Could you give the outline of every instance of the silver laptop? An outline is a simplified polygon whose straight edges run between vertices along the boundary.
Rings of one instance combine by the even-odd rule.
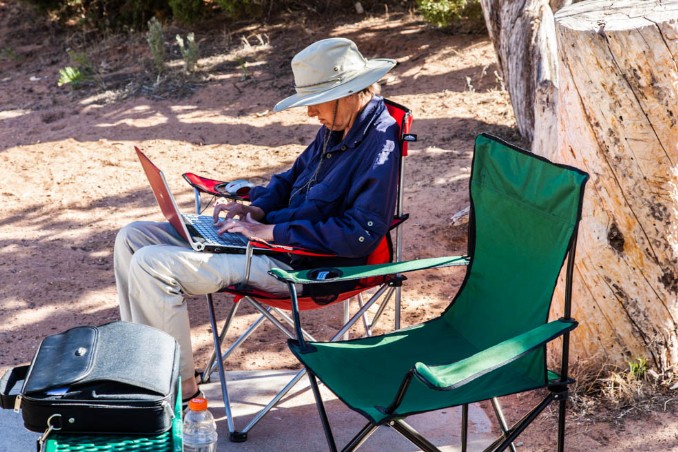
[[[135,149],[162,213],[168,221],[176,230],[191,246],[195,251],[204,251],[216,253],[245,253],[247,248],[248,240],[245,236],[239,233],[225,233],[219,236],[214,225],[212,216],[192,214],[182,214],[170,190],[163,173],[139,148],[135,146]]]

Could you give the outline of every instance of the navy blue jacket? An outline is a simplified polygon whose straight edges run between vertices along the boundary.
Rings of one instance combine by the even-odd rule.
[[[389,114],[381,97],[375,95],[358,116],[345,139],[341,139],[343,132],[331,132],[323,125],[315,139],[297,159],[289,170],[274,176],[266,187],[256,187],[251,192],[252,204],[259,207],[266,213],[264,222],[274,225],[274,243],[304,248],[362,261],[371,253],[388,230],[393,217],[395,207],[400,156],[397,144],[397,126]],[[323,141],[330,132],[327,148],[323,155]]]

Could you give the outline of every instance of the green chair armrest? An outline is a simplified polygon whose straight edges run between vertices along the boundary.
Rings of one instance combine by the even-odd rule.
[[[328,268],[328,274],[324,274],[314,277],[313,275],[323,269],[314,269],[294,271],[288,271],[278,268],[273,268],[268,273],[279,280],[289,283],[300,284],[315,284],[360,279],[408,272],[426,269],[454,266],[468,265],[470,258],[467,256],[446,256],[448,257],[431,258],[383,264],[370,265],[346,267],[336,267]]]
[[[428,366],[422,362],[415,363],[415,375],[426,384],[434,389],[451,390],[462,386],[521,357],[527,353],[547,343],[565,333],[574,329],[578,323],[572,319],[568,320],[560,319],[539,326],[529,331],[497,344],[460,361],[444,365]]]

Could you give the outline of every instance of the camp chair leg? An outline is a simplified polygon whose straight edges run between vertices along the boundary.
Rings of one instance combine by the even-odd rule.
[[[274,312],[281,316],[285,322],[287,322],[290,326],[294,326],[293,320],[283,312],[275,308],[271,307],[265,308],[255,301],[247,298],[251,305],[270,321],[284,334],[290,339],[294,339],[296,336],[278,319],[273,314]],[[309,334],[306,331],[302,330],[303,335],[306,340],[315,341],[315,339]]]
[[[466,452],[467,448],[468,438],[468,404],[463,404],[461,407],[462,414],[461,425],[461,448],[462,452]]]
[[[263,417],[267,413],[296,385],[306,372],[306,368],[302,368],[288,383],[285,387],[281,389],[275,397],[263,408],[250,421],[241,431],[241,433],[247,434]]]
[[[507,432],[507,434],[496,439],[485,451],[501,451],[506,449],[538,415],[556,399],[555,395],[551,393],[538,405],[517,422]]]
[[[337,340],[345,334],[360,318],[365,316],[367,311],[381,296],[386,289],[381,287],[370,299],[369,301],[359,308],[359,309],[348,322],[345,322],[344,326],[330,339],[331,343]],[[384,301],[388,301],[386,298]]]
[[[347,299],[342,302],[343,312],[342,324],[346,324],[348,322],[350,315],[350,308],[349,304],[351,299]],[[349,335],[348,331],[342,336],[342,340],[349,340]]]
[[[238,347],[262,324],[265,319],[266,318],[262,315],[255,321],[229,346],[227,350],[222,352],[221,360],[224,361],[228,358],[233,351]],[[213,363],[211,367],[210,372],[214,372],[217,365]],[[221,343],[223,344],[223,340]]]
[[[239,433],[246,435],[263,417],[269,411],[294,387],[303,376],[307,369],[301,369],[295,376],[284,388],[280,390],[274,398],[263,408],[259,411],[256,415]],[[282,332],[290,338],[294,339],[295,335],[290,331],[286,327],[282,322],[273,315],[273,311],[282,317],[284,321],[293,326],[293,320],[283,312],[274,308],[265,308],[253,300],[247,298],[251,305],[276,326]],[[344,322],[345,326],[330,339],[330,341],[335,341],[342,337],[365,313],[367,310],[380,296],[370,298],[367,304],[360,309],[348,322]],[[316,340],[311,335],[302,330],[305,339],[312,341]]]
[[[231,441],[236,442],[242,442],[246,440],[247,436],[240,433],[235,430],[234,422],[231,410],[230,401],[227,388],[223,362],[220,358],[217,362],[219,377],[227,422],[227,426],[229,431]],[[215,318],[213,314],[214,310],[213,301],[212,297],[208,297],[208,307],[210,311],[210,319],[211,327],[213,332],[217,332],[217,327]],[[217,335],[213,333],[213,339],[216,356],[221,357],[221,345]]]
[[[367,320],[367,316],[363,316],[362,320],[364,331],[365,329],[365,336],[369,337],[372,336],[371,325]],[[359,308],[362,308],[364,304],[364,300],[362,294],[362,293],[357,295],[357,301]]]
[[[200,377],[201,379],[200,383],[209,383],[213,371],[216,370],[216,363],[215,363],[217,354],[216,349],[213,349],[212,353]],[[220,332],[218,338],[220,344],[223,344],[225,337],[235,315],[240,303],[235,301],[230,311]],[[214,318],[216,324],[216,316],[214,309],[213,294],[206,294],[210,318]],[[227,356],[222,356],[223,361]],[[213,330],[213,336],[217,331]]]
[[[325,408],[321,396],[316,378],[312,372],[308,371],[307,373],[315,399],[316,405],[320,418],[328,445],[330,452],[337,452],[337,448],[331,429]]]
[[[555,400],[559,401],[558,432],[558,452],[564,452],[565,436],[565,431],[566,409],[567,401],[569,397],[569,389],[568,384],[573,383],[575,380],[562,379],[548,386]]]
[[[383,288],[374,294],[367,303],[373,304],[375,299],[381,297],[382,301],[379,305],[377,311],[372,318],[370,322],[366,313],[362,317],[362,321],[365,332],[365,336],[369,337],[372,336],[372,329],[377,323],[392,297],[395,288],[392,287],[388,288]],[[357,300],[359,308],[362,309],[365,303],[362,293],[357,295]]]
[[[504,435],[507,435],[508,431],[508,426],[500,404],[496,397],[491,399],[492,404],[494,411],[499,423],[501,429]],[[512,442],[510,446],[512,452],[516,452],[516,447]]]
[[[235,349],[236,349],[262,324],[266,317],[262,315],[247,328],[228,348],[228,349],[222,352],[221,360],[225,361]],[[216,370],[215,355],[214,353],[210,360],[211,364],[209,367],[209,373],[212,373]],[[223,346],[223,340],[228,329],[226,323],[220,335],[220,342]],[[233,317],[226,320],[229,324]],[[233,316],[236,314],[232,312]]]
[[[254,418],[240,431],[235,430],[227,387],[223,362],[229,355],[257,329],[264,319],[270,320],[283,334],[292,339],[297,336],[286,326],[284,322],[293,328],[294,322],[290,317],[280,310],[272,307],[265,307],[249,297],[243,297],[262,315],[253,323],[248,328],[225,352],[221,352],[221,345],[234,318],[237,309],[242,300],[236,302],[231,310],[219,335],[214,334],[213,338],[215,343],[214,352],[202,375],[202,382],[209,381],[209,376],[214,370],[218,370],[230,436],[232,442],[241,442],[246,440],[248,432],[299,382],[306,370],[302,369],[294,377],[266,406],[257,412]],[[393,289],[385,286],[378,290],[358,311],[354,316],[344,322],[344,327],[329,340],[335,341],[348,333],[349,329],[361,318],[365,317],[367,311],[379,298],[383,300],[373,320],[369,325],[373,325],[376,319],[390,299]],[[213,331],[217,331],[213,297],[210,293],[207,297],[211,323]],[[311,335],[302,330],[305,340],[316,341]],[[388,293],[388,297],[382,298],[384,293]],[[216,356],[221,356],[220,360],[216,360]],[[277,318],[276,313],[282,320]],[[386,292],[389,288],[391,292]],[[350,312],[346,312],[347,317]]]
[[[365,302],[361,293],[356,296],[359,309],[358,313],[349,321],[345,311],[344,325],[351,327],[359,315],[361,319],[365,330],[365,336],[372,336],[372,327],[375,325],[387,306],[393,294],[394,288],[392,287],[383,286],[374,293],[367,302]],[[378,299],[382,300],[378,307],[377,311],[370,322],[366,312]],[[347,332],[349,328],[345,328],[342,330],[343,340],[348,340]]]
[[[392,298],[393,294],[396,289],[392,287],[388,287],[383,290],[387,293],[383,296],[383,300],[374,316],[373,316],[372,320],[370,324],[370,328],[376,325],[388,304],[388,301]]]
[[[377,429],[379,426],[369,422],[361,430],[342,450],[342,452],[346,452],[353,451],[360,447]]]
[[[396,330],[400,329],[400,325],[401,321],[400,322],[401,312],[401,293],[403,287],[399,286],[395,288],[395,295],[394,306],[395,310],[394,323],[394,329]]]
[[[423,451],[430,452],[441,452],[436,446],[426,439],[418,432],[402,420],[395,420],[388,424],[390,426]]]
[[[565,427],[566,405],[567,399],[560,399],[559,406],[558,434],[558,452],[564,452],[565,436]]]

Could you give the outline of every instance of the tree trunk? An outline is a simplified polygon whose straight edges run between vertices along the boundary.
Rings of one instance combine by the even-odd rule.
[[[598,359],[621,366],[642,357],[660,373],[678,369],[678,91],[678,4],[667,1],[588,1],[564,7],[554,16],[558,45],[558,147],[553,153],[541,152],[545,156],[583,169],[592,175],[586,193],[577,251],[573,316],[582,322],[571,341],[575,357]],[[562,300],[562,293],[557,293],[556,304]]]
[[[533,145],[533,150],[555,145],[556,141],[555,116],[557,99],[556,56],[554,24],[552,10],[548,0],[527,0],[519,2],[500,0],[480,0],[487,28],[495,49],[506,87],[510,97],[518,128],[522,136],[532,141],[535,134],[535,130],[539,130],[538,139]],[[571,0],[553,0],[554,8],[571,2]]]

